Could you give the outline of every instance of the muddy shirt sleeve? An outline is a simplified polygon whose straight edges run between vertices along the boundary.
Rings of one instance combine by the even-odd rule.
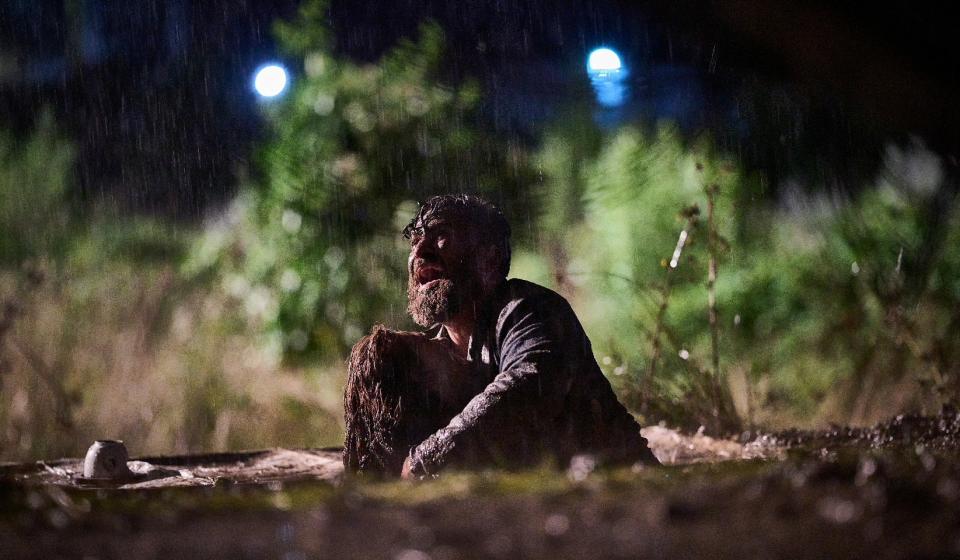
[[[543,441],[539,437],[546,434],[553,419],[562,411],[565,398],[571,387],[577,360],[572,358],[581,351],[577,333],[582,331],[568,303],[560,298],[522,298],[511,301],[501,312],[496,327],[496,341],[500,359],[499,373],[487,387],[469,402],[462,412],[453,418],[450,423],[414,448],[410,454],[413,474],[423,477],[434,473],[450,463],[472,462],[473,458],[495,459],[498,453],[521,455],[530,452]]]

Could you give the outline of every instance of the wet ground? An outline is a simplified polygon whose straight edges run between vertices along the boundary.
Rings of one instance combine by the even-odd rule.
[[[714,558],[960,558],[960,416],[948,410],[937,417],[904,416],[869,429],[837,428],[819,432],[792,431],[735,441],[680,434],[659,426],[644,429],[664,467],[597,473],[584,461],[564,472],[546,470],[520,473],[453,473],[426,483],[378,483],[341,480],[334,450],[276,450],[251,453],[141,459],[141,479],[99,489],[78,479],[78,460],[0,466],[0,558],[248,558],[396,558],[406,560],[457,558],[639,558],[709,557]]]

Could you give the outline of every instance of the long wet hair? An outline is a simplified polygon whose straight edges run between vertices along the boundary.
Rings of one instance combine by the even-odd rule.
[[[398,476],[410,449],[447,424],[454,415],[460,411],[472,395],[466,394],[452,400],[449,395],[444,396],[425,373],[438,367],[446,380],[459,380],[455,362],[451,360],[440,365],[427,363],[422,353],[431,341],[421,333],[392,331],[379,324],[353,347],[348,363],[348,375],[344,398],[346,433],[343,456],[346,472],[386,476]]]
[[[414,365],[417,358],[404,343],[391,331],[378,325],[370,335],[364,337],[353,347],[348,363],[348,375],[344,398],[346,433],[343,455],[344,468],[351,473],[366,473],[386,475],[399,473],[410,445],[403,437],[404,404],[403,393],[408,369]]]

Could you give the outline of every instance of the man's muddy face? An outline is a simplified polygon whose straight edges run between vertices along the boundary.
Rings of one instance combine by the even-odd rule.
[[[467,227],[459,227],[451,220],[440,217],[428,220],[422,229],[414,232],[411,238],[411,250],[408,262],[408,311],[417,324],[426,327],[442,322],[455,315],[475,296],[479,284],[474,264],[476,258],[472,254],[472,243]]]

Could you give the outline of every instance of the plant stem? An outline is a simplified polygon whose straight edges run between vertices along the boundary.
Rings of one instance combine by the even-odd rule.
[[[668,264],[664,283],[661,289],[661,301],[657,313],[652,340],[652,355],[644,380],[643,395],[648,395],[662,350],[661,338],[664,328],[665,317],[669,304],[669,299],[672,288],[673,272],[679,264],[680,258],[689,238],[691,232],[696,223],[699,212],[695,206],[684,212],[686,222],[678,237],[675,249]]]
[[[716,194],[719,189],[717,185],[712,185],[707,188],[708,208],[708,245],[709,259],[707,284],[709,313],[708,314],[711,337],[712,367],[714,391],[714,404],[718,415],[720,410],[720,399],[719,388],[720,378],[718,316],[716,292],[716,284],[718,272],[717,245],[717,231],[715,217]]]

